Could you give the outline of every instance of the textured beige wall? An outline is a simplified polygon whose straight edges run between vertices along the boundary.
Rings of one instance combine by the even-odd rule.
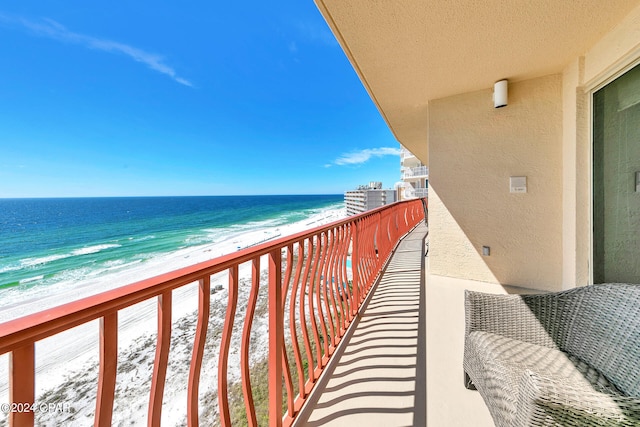
[[[537,102],[543,104],[548,101],[542,93],[536,93],[532,99],[522,98],[522,105],[517,105],[518,111],[506,114],[528,84],[533,92],[541,91],[545,78],[510,84],[510,104],[505,110],[490,109],[491,90],[470,93],[430,102],[429,126],[431,187],[430,202],[434,273],[488,282],[529,286],[551,290],[566,289],[591,283],[591,198],[591,91],[606,83],[640,61],[640,6],[638,6],[581,56],[577,57],[566,66],[559,79],[559,114],[550,120],[560,128],[557,146],[560,152],[553,152],[552,144],[544,144],[540,152],[520,151],[520,143],[530,142],[541,133],[540,123],[548,123],[549,116],[536,118]],[[539,199],[516,206],[512,205],[510,198],[504,199],[505,193],[482,187],[481,183],[488,178],[494,187],[505,186],[510,172],[504,167],[516,164],[530,153],[535,173],[560,190],[559,202],[552,193],[546,195],[558,203],[530,209]],[[540,218],[535,209],[551,209],[550,215],[559,214],[550,222],[541,221],[518,236],[520,244],[502,247],[518,229],[518,219],[528,215]],[[496,212],[484,201],[501,200],[510,213]],[[540,164],[550,164],[559,172],[558,176],[547,175]],[[492,254],[489,258],[479,255],[482,244],[491,246]],[[509,257],[498,260],[496,249],[510,252]],[[547,271],[534,271],[540,264],[548,267]],[[516,147],[509,147],[506,138],[517,142]],[[452,195],[456,191],[462,196],[456,202]],[[560,260],[560,264],[547,264],[549,259]],[[448,138],[458,145],[446,146]],[[543,232],[531,235],[536,226]],[[446,171],[447,162],[455,166]],[[531,257],[527,256],[528,248],[532,248]],[[465,202],[476,197],[472,205]],[[520,267],[520,272],[508,271]],[[548,163],[550,154],[554,159]]]
[[[576,179],[574,184],[576,197],[576,215],[572,220],[576,222],[575,233],[576,249],[575,264],[575,283],[578,287],[591,283],[591,237],[592,233],[591,208],[592,193],[591,188],[591,155],[592,149],[591,140],[590,93],[582,87],[571,86],[569,90],[575,89],[576,115],[572,121],[567,122],[566,126],[571,127],[575,126],[576,140],[576,156],[575,161]],[[583,58],[578,58],[579,69],[583,69]],[[564,214],[572,216],[573,212],[568,212]],[[581,81],[584,73],[580,72]]]
[[[431,101],[429,107],[430,199],[430,266],[431,274],[546,290],[562,290],[563,192],[562,156],[563,152],[562,74],[509,84],[509,106],[499,109],[493,109],[491,89]],[[528,191],[525,195],[509,193],[509,176],[527,176]],[[481,255],[482,245],[491,246],[491,255],[487,257]]]
[[[579,84],[581,68],[579,61],[575,61],[563,71],[563,149],[562,156],[563,162],[562,169],[563,191],[563,224],[562,228],[563,244],[563,276],[562,283],[564,289],[575,287],[577,278],[577,242],[576,233],[577,225],[576,221],[577,209],[577,188],[576,184],[577,176],[577,144],[578,146],[576,119],[577,109],[577,96],[576,88]]]
[[[640,56],[640,6],[637,7],[623,19],[610,31],[596,43],[589,50],[584,57],[584,69],[583,84],[589,87],[602,83],[603,81],[611,78],[615,74],[619,72],[631,62],[636,61]]]
[[[591,197],[590,182],[591,170],[590,166],[591,156],[589,95],[581,85],[584,78],[584,57],[580,57],[571,62],[563,71],[563,155],[562,160],[563,182],[563,288],[567,289],[577,286],[582,286],[590,283],[590,255],[591,251],[590,212]]]

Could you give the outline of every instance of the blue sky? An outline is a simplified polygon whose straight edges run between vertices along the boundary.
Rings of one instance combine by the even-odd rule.
[[[399,180],[399,147],[312,0],[286,0],[275,2],[145,2],[35,1],[24,0],[2,2],[0,11],[0,197],[38,197],[265,194],[336,194],[371,181],[382,181],[386,189]]]

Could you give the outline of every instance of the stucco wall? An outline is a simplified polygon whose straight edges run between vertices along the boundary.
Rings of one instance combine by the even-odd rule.
[[[563,289],[569,289],[573,287],[590,284],[591,222],[591,192],[590,188],[591,168],[591,158],[589,94],[582,86],[584,75],[584,57],[580,57],[571,62],[563,72],[563,201]]]
[[[429,102],[430,198],[430,273],[437,275],[546,290],[562,290],[563,205],[562,144],[563,135],[562,74],[509,84],[509,106],[499,109],[492,108],[492,88]],[[523,194],[509,193],[509,176],[527,176],[528,191]],[[490,246],[490,256],[482,256],[482,246]]]
[[[582,83],[589,87],[599,84],[610,78],[615,74],[619,72],[631,62],[636,61],[640,55],[640,7],[637,7],[622,20],[608,33],[597,42],[584,56],[584,74]]]

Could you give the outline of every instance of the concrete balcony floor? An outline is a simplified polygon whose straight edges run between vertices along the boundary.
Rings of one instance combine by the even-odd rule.
[[[380,280],[367,301],[361,316],[346,335],[297,421],[296,426],[426,426],[426,348],[425,277],[425,243],[428,227],[422,223],[400,242]]]

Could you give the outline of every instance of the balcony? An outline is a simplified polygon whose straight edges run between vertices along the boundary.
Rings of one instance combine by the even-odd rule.
[[[406,159],[414,158],[416,157],[412,152],[407,149],[403,147],[401,149],[401,161],[402,161]]]
[[[419,167],[406,168],[403,170],[402,177],[403,180],[414,178],[428,178],[429,171],[427,166],[417,166]]]
[[[404,189],[404,199],[423,198],[427,198],[428,196],[428,188],[414,188],[409,186]]]
[[[428,195],[428,188],[418,188],[414,189],[415,198],[426,198]]]
[[[338,350],[305,409],[295,424],[301,426],[345,425],[354,426],[426,426],[426,348],[425,289],[425,242],[428,227],[423,222],[401,241],[379,281],[363,306],[360,317],[345,339],[347,344]]]
[[[178,417],[189,425],[254,425],[289,426],[304,419],[310,424],[327,417],[321,412],[309,412],[311,408],[324,409],[339,401],[332,393],[337,379],[368,391],[353,391],[354,397],[379,397],[396,407],[415,399],[415,410],[404,410],[406,417],[424,417],[424,382],[415,379],[424,374],[419,361],[424,361],[424,334],[417,325],[425,323],[421,300],[422,293],[425,202],[417,199],[390,205],[341,221],[241,251],[5,323],[0,324],[0,355],[9,354],[9,402],[1,402],[4,408],[17,408],[6,412],[9,426],[87,424],[88,418],[76,419],[64,410],[64,405],[75,405],[59,396],[36,396],[36,343],[97,319],[99,331],[97,374],[87,387],[94,405],[88,415],[97,427],[125,421],[118,412],[123,408],[121,393],[130,385],[120,383],[124,367],[138,363],[124,356],[118,345],[119,318],[124,310],[145,301],[157,304],[157,330],[151,344],[156,353],[147,373],[141,365],[133,366],[149,375],[146,406],[137,412],[146,415],[145,425],[156,426],[163,423],[163,409],[175,393],[167,393],[176,381],[167,371],[181,356],[171,349],[176,339],[191,341],[185,364],[185,399],[177,402]],[[174,304],[179,302],[178,290],[195,285],[198,295],[196,321],[193,333],[184,330],[172,317]],[[220,300],[211,297],[218,292],[227,297],[224,319],[218,326],[210,313],[221,308]],[[229,285],[224,289],[212,289],[212,277],[224,275]],[[375,368],[377,377],[359,378],[356,373]],[[254,358],[260,346],[268,350],[264,361]],[[405,384],[409,390],[391,390],[391,384]],[[367,404],[355,399],[348,405],[353,409]],[[253,326],[260,323],[265,327],[263,334]],[[397,367],[388,359],[403,360]],[[0,412],[0,426],[6,422]],[[376,351],[382,359],[373,359]],[[261,377],[260,366],[266,366]]]

